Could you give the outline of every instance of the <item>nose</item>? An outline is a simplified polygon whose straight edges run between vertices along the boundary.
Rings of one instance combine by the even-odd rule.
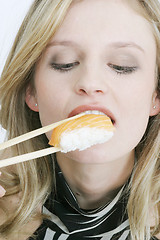
[[[106,79],[102,72],[97,69],[94,69],[93,71],[93,67],[85,71],[82,71],[80,75],[78,76],[77,81],[75,85],[75,89],[77,94],[82,95],[86,95],[91,96],[99,94],[104,94],[108,91],[108,87],[107,84]]]

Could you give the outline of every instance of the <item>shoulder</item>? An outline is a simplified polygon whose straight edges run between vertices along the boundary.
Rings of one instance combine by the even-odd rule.
[[[153,209],[154,208],[150,209],[149,221],[148,221],[151,228],[154,228],[156,224],[156,220],[155,217],[156,219],[155,215],[156,217],[155,210]],[[154,239],[152,240],[160,240],[160,233],[159,233],[153,237],[156,237],[154,238],[156,239],[152,238]]]
[[[21,199],[21,193],[13,195],[10,196],[4,197],[3,198],[3,202],[1,199],[2,205],[0,205],[0,225],[7,219],[6,212],[2,209],[4,208],[5,209],[6,207],[8,213],[14,212],[15,209],[19,203]],[[23,229],[22,227],[22,232],[23,234],[18,233],[18,235],[14,236],[12,236],[12,240],[27,240],[39,227],[42,223],[42,221],[40,217],[39,219],[33,220],[32,219],[26,224],[25,225]],[[39,206],[37,210],[38,213],[41,213],[41,206]],[[0,236],[0,240],[9,240],[9,238],[1,238]],[[3,205],[3,208],[2,207]]]
[[[34,220],[36,221],[31,221],[24,226],[24,228],[22,228],[22,233],[14,234],[12,236],[12,240],[27,240],[31,237],[29,236],[32,236],[39,227],[41,225],[41,221],[39,220]],[[4,238],[6,237],[2,238],[0,236],[0,240],[10,240],[10,236],[9,238]]]

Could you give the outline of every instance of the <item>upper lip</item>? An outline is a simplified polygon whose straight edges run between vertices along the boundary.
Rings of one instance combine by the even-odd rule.
[[[96,110],[101,112],[108,116],[110,119],[111,117],[112,122],[115,122],[115,118],[113,114],[110,110],[105,108],[106,107],[99,106],[85,105],[81,105],[79,106],[74,109],[69,113],[68,117],[71,117],[83,112],[87,111],[88,110]]]

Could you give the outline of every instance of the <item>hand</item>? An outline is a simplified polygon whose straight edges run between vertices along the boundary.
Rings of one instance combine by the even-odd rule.
[[[6,192],[4,188],[0,185],[0,198],[4,196]],[[0,171],[0,175],[1,177],[1,173]]]

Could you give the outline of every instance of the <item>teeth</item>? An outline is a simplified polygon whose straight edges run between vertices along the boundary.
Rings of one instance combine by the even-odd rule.
[[[85,115],[90,114],[102,115],[106,115],[104,113],[97,110],[88,110],[83,113],[87,114]]]

